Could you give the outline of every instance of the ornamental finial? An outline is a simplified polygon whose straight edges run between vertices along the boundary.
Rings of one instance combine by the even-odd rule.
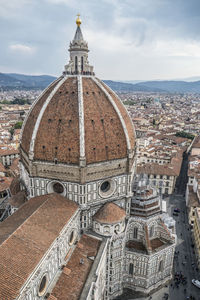
[[[77,14],[77,16],[76,23],[78,27],[82,24],[81,23],[80,14]]]

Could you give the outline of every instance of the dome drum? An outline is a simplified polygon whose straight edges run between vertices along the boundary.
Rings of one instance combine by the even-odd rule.
[[[78,182],[83,184],[91,181],[98,180],[103,180],[110,177],[123,175],[129,173],[127,167],[127,159],[122,159],[116,160],[95,164],[93,164],[83,167],[72,165],[61,163],[55,164],[54,162],[36,161],[29,160],[27,155],[21,148],[21,161],[26,169],[30,176],[31,177],[37,177],[46,178],[54,180],[61,180],[74,182]]]

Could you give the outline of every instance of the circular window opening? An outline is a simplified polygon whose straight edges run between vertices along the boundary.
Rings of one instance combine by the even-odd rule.
[[[109,179],[110,180],[106,180],[102,182],[99,186],[99,194],[102,198],[106,198],[112,196],[114,193],[116,189],[116,184],[115,180]]]
[[[53,184],[53,191],[56,193],[61,194],[65,191],[64,190],[63,186],[59,183],[58,184],[57,182]]]
[[[46,290],[47,283],[47,279],[46,275],[44,276],[43,277],[40,283],[39,290],[39,296],[45,295],[44,294]]]
[[[105,192],[109,191],[110,187],[110,182],[108,181],[106,181],[102,183],[100,189],[101,187],[101,191],[105,193]]]

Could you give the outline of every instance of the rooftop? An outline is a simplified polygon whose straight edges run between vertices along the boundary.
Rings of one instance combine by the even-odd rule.
[[[113,203],[107,203],[101,207],[96,213],[93,217],[94,220],[98,222],[103,223],[110,224],[120,222],[126,217],[126,213],[124,209],[121,208],[117,205]]]
[[[0,293],[0,299],[15,299],[19,294],[22,287],[28,278],[59,234],[60,232],[77,210],[78,206],[73,202],[57,194],[50,194],[37,197],[31,199],[27,202],[12,215],[0,224],[0,280],[1,284]],[[56,222],[51,221],[56,218]]]
[[[94,261],[91,257],[96,257],[99,248],[101,243],[101,241],[93,237],[87,235],[83,235],[79,241],[69,261],[66,266],[63,270],[61,275],[58,280],[48,300],[77,300],[79,299],[85,283]]]

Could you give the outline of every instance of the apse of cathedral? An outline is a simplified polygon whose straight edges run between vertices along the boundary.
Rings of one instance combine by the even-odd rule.
[[[174,230],[174,222],[170,223],[166,214],[162,214],[160,206],[161,202],[158,191],[150,186],[147,179],[135,176],[135,134],[133,125],[125,108],[117,95],[102,81],[95,76],[94,71],[88,60],[88,45],[82,34],[80,16],[76,21],[77,26],[74,38],[69,47],[70,59],[61,76],[45,89],[30,109],[23,126],[20,149],[20,185],[27,195],[27,201],[19,208],[12,202],[13,214],[0,224],[0,262],[1,266],[0,279],[0,299],[13,300],[37,300],[41,299],[58,300],[72,299],[103,300],[114,299],[128,289],[132,290],[132,294],[137,293],[148,294],[160,287],[171,279],[176,236]]]

